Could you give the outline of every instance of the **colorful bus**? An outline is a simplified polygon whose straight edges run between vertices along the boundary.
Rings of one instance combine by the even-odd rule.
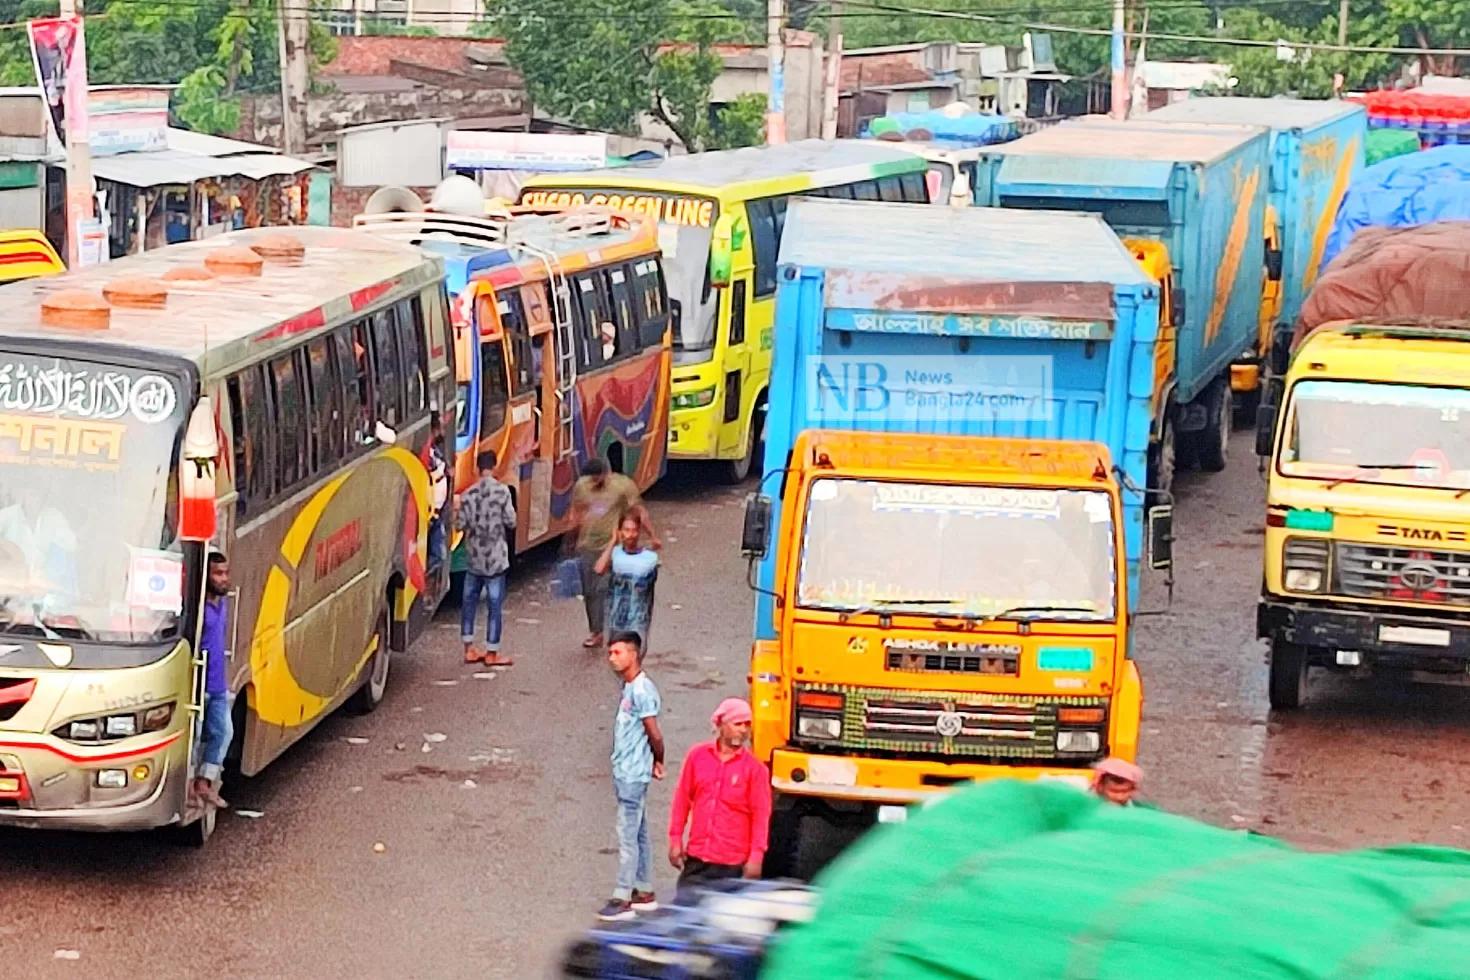
[[[201,845],[213,829],[214,811],[189,799],[202,694],[202,661],[197,652],[208,550],[224,550],[232,567],[228,669],[237,727],[232,753],[245,776],[258,772],[342,704],[371,711],[384,697],[392,654],[406,649],[448,588],[447,569],[432,580],[425,574],[432,487],[422,459],[435,407],[452,410],[457,396],[440,259],[349,229],[249,230],[167,247],[92,268],[0,287],[0,825],[91,830],[133,830],[174,825]]]
[[[872,141],[805,141],[781,145],[696,154],[610,170],[531,177],[522,190],[521,203],[536,207],[571,207],[589,203],[658,218],[673,324],[672,414],[669,429],[669,456],[674,459],[716,461],[724,478],[737,483],[748,475],[763,431],[771,357],[778,254],[788,200],[797,195],[880,201],[928,202],[927,161],[911,152]]]
[[[517,209],[507,217],[470,218],[431,212],[364,215],[356,223],[378,234],[412,242],[444,257],[453,298],[451,317],[469,363],[462,366],[456,441],[460,451],[455,486],[461,491],[474,483],[476,455],[488,448],[497,454],[497,477],[510,486],[518,508],[517,552],[564,533],[570,525],[571,492],[585,460],[598,456],[646,490],[662,475],[665,465],[670,398],[671,344],[667,293],[654,220],[587,206],[569,211]],[[456,548],[453,567],[463,569],[463,550]]]
[[[53,246],[40,230],[7,230],[0,232],[0,283],[51,275],[65,271],[65,266]]]

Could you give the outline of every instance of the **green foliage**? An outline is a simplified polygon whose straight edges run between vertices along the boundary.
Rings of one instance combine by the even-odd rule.
[[[764,141],[768,99],[762,94],[745,94],[715,111],[708,147],[712,149],[724,149],[758,145]]]
[[[1259,97],[1287,94],[1305,98],[1329,98],[1334,95],[1334,76],[1342,73],[1346,90],[1370,86],[1391,69],[1394,59],[1385,55],[1348,53],[1297,48],[1289,52],[1273,47],[1234,48],[1221,60],[1229,60],[1236,83],[1231,94]],[[1337,24],[1334,16],[1307,29],[1279,21],[1254,10],[1238,10],[1226,15],[1226,31],[1233,36],[1297,43],[1336,44]],[[1356,25],[1350,20],[1349,43],[1371,45],[1384,44],[1375,23],[1365,18]]]

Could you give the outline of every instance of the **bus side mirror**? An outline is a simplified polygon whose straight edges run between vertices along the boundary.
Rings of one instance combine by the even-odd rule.
[[[1267,248],[1265,255],[1266,273],[1269,280],[1277,282],[1281,281],[1283,272],[1283,254],[1281,248]]]
[[[191,412],[182,447],[179,469],[179,519],[178,536],[183,541],[208,542],[215,536],[217,529],[215,462],[221,453],[211,400],[208,396],[201,396]]]
[[[1157,570],[1170,569],[1173,564],[1173,555],[1172,548],[1174,539],[1172,529],[1173,507],[1169,505],[1160,505],[1150,508],[1147,515],[1148,533],[1148,561],[1151,568]]]
[[[713,231],[710,249],[709,270],[709,285],[714,288],[723,288],[728,286],[732,279],[734,254],[744,245],[745,233],[743,222],[734,213],[723,213],[717,220]]]
[[[1255,451],[1258,457],[1269,457],[1273,450],[1275,435],[1277,408],[1275,404],[1261,404],[1257,409],[1256,418]]]
[[[762,559],[767,556],[773,506],[771,497],[761,494],[749,494],[746,499],[741,545],[742,554],[747,558]]]

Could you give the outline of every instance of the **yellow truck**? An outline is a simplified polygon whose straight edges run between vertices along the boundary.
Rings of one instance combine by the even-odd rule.
[[[1419,681],[1470,685],[1470,388],[1470,324],[1391,325],[1349,322],[1322,326],[1307,335],[1259,416],[1256,452],[1269,459],[1263,589],[1258,609],[1258,634],[1270,642],[1270,703],[1276,709],[1296,709],[1306,697],[1308,672],[1315,667],[1367,675],[1398,670]]]

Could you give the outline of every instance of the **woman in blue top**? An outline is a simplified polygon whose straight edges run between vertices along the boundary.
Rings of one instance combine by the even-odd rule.
[[[653,607],[654,588],[659,566],[659,556],[652,548],[644,548],[640,542],[641,524],[639,516],[629,513],[620,523],[618,533],[609,543],[596,563],[594,570],[599,576],[611,572],[607,602],[607,627],[609,635],[624,632],[636,632],[642,641],[642,653],[646,656],[649,644],[648,637]]]

